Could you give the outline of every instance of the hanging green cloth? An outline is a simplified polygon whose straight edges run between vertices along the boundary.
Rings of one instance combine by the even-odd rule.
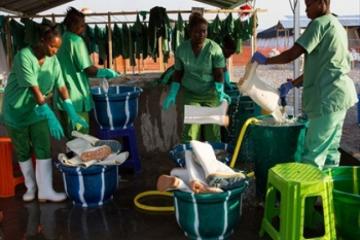
[[[221,34],[222,30],[222,26],[221,21],[218,15],[217,14],[213,22],[209,24],[208,29],[208,38],[213,40],[214,41],[219,44],[221,44],[222,40]]]
[[[83,35],[83,38],[86,44],[89,54],[94,53],[94,52],[99,53],[99,48],[96,42],[95,31],[96,30],[88,25],[86,25],[86,29]]]
[[[169,45],[170,31],[170,21],[166,13],[166,9],[162,7],[153,7],[150,11],[149,25],[148,28],[149,43],[151,55],[153,58],[155,62],[159,55],[158,42],[158,38],[161,37],[163,38],[163,46],[161,50],[163,51],[164,57],[164,61],[167,60],[165,56],[169,56],[168,55],[170,51]]]
[[[172,51],[175,52],[176,52],[177,47],[184,41],[185,35],[185,25],[181,15],[179,11],[177,21],[175,24],[175,26],[172,32]]]
[[[144,39],[143,32],[143,25],[140,21],[139,14],[137,14],[135,23],[134,24],[132,27],[132,39],[134,39],[134,49],[135,55],[137,59],[140,59],[140,57],[143,52],[143,43],[144,45],[143,37]]]
[[[122,42],[122,56],[124,59],[128,59],[130,56],[130,46],[131,35],[130,30],[126,23],[123,23],[122,26],[122,37],[123,35]]]
[[[145,22],[143,25],[143,50],[142,55],[143,53],[143,59],[146,59],[148,57],[149,53],[149,48],[150,50],[149,43],[148,32],[148,28]]]
[[[18,51],[24,47],[26,47],[26,44],[24,40],[25,38],[25,28],[24,26],[13,19],[10,22],[10,30],[12,38],[13,52],[12,54],[15,55],[17,51]]]
[[[103,28],[101,28],[96,25],[95,26],[95,41],[98,46],[99,50],[99,57],[104,61],[107,57],[106,45],[107,43],[107,37],[106,30]]]
[[[237,54],[242,53],[243,49],[242,47],[243,45],[243,36],[242,38],[243,32],[243,25],[240,19],[241,18],[239,18],[234,21],[234,37],[236,44],[236,49],[235,51]]]
[[[123,51],[122,42],[122,29],[118,26],[120,25],[114,24],[112,35],[112,53],[114,58],[118,57],[118,56],[122,55],[122,49]]]
[[[234,20],[232,16],[232,13],[229,13],[227,17],[226,17],[224,21],[222,21],[221,34],[222,39],[224,37],[222,36],[229,35],[233,38],[234,38],[234,26],[235,28]],[[222,44],[222,41],[221,42]]]
[[[130,66],[136,66],[135,53],[135,38],[133,41],[133,30],[134,32],[133,26],[130,26],[129,29],[129,37],[128,35],[129,41],[129,52]]]
[[[26,44],[27,45],[31,45],[38,42],[39,41],[38,37],[39,33],[39,24],[28,18],[25,18],[21,19],[21,21],[24,25],[24,41]]]

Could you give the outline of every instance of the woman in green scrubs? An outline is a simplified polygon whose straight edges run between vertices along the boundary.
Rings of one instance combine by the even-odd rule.
[[[74,8],[70,7],[67,12],[64,22],[66,29],[62,37],[63,42],[57,54],[61,67],[66,85],[69,91],[70,97],[77,113],[89,122],[89,116],[88,112],[93,108],[92,95],[91,97],[90,86],[88,77],[107,78],[119,77],[119,74],[111,69],[99,68],[93,65],[90,58],[85,42],[81,36],[85,30],[85,15]],[[74,127],[71,122],[63,111],[61,98],[56,97],[57,103],[57,107],[61,112],[61,119],[67,135],[69,137],[71,136],[71,132]],[[76,129],[84,133],[89,133],[89,128],[83,128],[76,126]]]
[[[184,93],[184,105],[195,105],[200,106],[215,107],[219,105],[221,101],[230,101],[230,98],[224,93],[223,70],[225,67],[225,60],[220,46],[215,42],[207,38],[208,22],[198,13],[192,13],[189,19],[189,27],[190,39],[185,41],[177,48],[175,56],[175,71],[173,75],[173,81],[170,86],[170,90],[166,98],[163,103],[163,109],[167,110],[176,101],[176,97],[181,85]],[[182,141],[187,142],[200,139],[200,124],[185,124],[183,131]],[[210,141],[217,142],[221,141],[220,126],[213,124],[204,125],[204,137],[206,141]]]
[[[302,161],[316,166],[321,169],[331,167],[338,166],[340,161],[340,154],[338,150],[340,143],[342,132],[342,128],[347,110],[357,102],[356,91],[353,80],[349,78],[347,74],[350,70],[350,57],[348,49],[348,41],[346,31],[336,17],[330,13],[330,0],[305,0],[306,10],[307,16],[312,20],[307,27],[305,31],[296,42],[292,48],[275,57],[267,58],[257,51],[251,59],[261,64],[279,64],[288,63],[299,57],[300,55],[305,54],[304,74],[292,81],[282,84],[280,88],[280,97],[285,97],[290,90],[294,86],[298,87],[303,86],[303,111],[308,115],[309,123],[305,139],[304,151],[302,157]]]
[[[63,100],[63,106],[72,121],[77,124],[87,127],[86,122],[80,117],[76,113],[69,98],[67,89],[64,83],[59,62],[55,55],[61,44],[61,37],[59,32],[55,26],[43,24],[39,26],[39,40],[36,44],[21,50],[16,54],[12,68],[5,91],[4,96],[3,110],[4,114],[4,122],[11,140],[24,177],[27,190],[23,197],[24,202],[34,200],[37,189],[39,201],[63,201],[67,196],[63,193],[58,193],[53,190],[52,183],[52,164],[50,148],[50,134],[55,138],[59,140],[63,135],[63,131],[60,124],[51,108],[47,105],[47,100],[51,95],[55,88],[58,90]],[[34,171],[31,159],[33,153],[36,157],[36,174]]]

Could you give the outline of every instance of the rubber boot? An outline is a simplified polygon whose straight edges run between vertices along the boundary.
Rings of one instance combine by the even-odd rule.
[[[228,107],[228,102],[224,101],[217,107],[205,107],[199,106],[185,105],[184,110],[184,123],[189,124],[215,124],[224,126],[228,126],[229,124],[229,116],[226,115]]]
[[[217,160],[215,153],[211,145],[207,143],[203,143],[199,141],[193,140],[190,143],[193,150],[195,156],[193,159],[197,161],[201,165],[204,170],[206,179],[206,183],[211,187],[217,187],[226,190],[242,186],[246,179],[246,175],[240,172],[236,172],[232,169],[223,163]]]
[[[36,180],[38,188],[38,198],[39,202],[44,202],[48,201],[55,202],[60,202],[65,200],[66,198],[66,194],[64,193],[58,193],[54,191],[52,184],[52,160],[50,159],[43,159],[41,160],[36,160]]]
[[[27,189],[23,196],[22,197],[23,201],[28,202],[34,200],[35,198],[36,191],[35,174],[33,166],[31,159],[29,159],[23,162],[19,162],[19,165],[22,173],[24,177],[24,183]]]

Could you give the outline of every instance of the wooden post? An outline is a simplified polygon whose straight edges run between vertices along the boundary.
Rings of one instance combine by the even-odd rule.
[[[254,21],[253,22],[253,29],[252,44],[252,56],[254,53],[257,49],[257,38],[256,40],[257,34],[256,28],[257,22],[257,10],[256,8],[253,14]]]
[[[55,15],[53,13],[52,15],[52,22],[55,23],[56,23]]]
[[[137,61],[138,72],[140,75],[141,71],[141,58],[138,58]],[[141,56],[140,55],[140,57],[141,57]]]
[[[112,38],[111,21],[111,14],[112,13],[108,12],[108,67],[111,68],[112,68],[113,63],[112,52]]]
[[[12,62],[13,58],[12,54],[13,52],[11,40],[10,27],[9,18],[5,18],[5,24],[4,26],[6,43],[7,55],[7,60],[9,69],[13,68],[12,67]]]
[[[126,60],[123,56],[122,58],[123,70],[124,74],[126,74],[127,70],[126,64]]]

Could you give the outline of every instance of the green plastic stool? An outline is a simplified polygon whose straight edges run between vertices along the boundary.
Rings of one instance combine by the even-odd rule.
[[[269,234],[272,239],[277,240],[283,240],[322,239],[331,240],[336,239],[335,222],[332,195],[333,186],[331,177],[327,176],[315,167],[307,164],[297,163],[286,163],[279,164],[270,169],[268,175],[267,189],[265,201],[265,210],[260,232],[260,236],[263,236],[265,232]],[[324,236],[313,238],[304,238],[305,200],[310,197],[321,197],[322,201],[325,232]],[[279,231],[276,230],[272,223],[273,217],[280,217],[280,223]],[[276,194],[280,192],[280,199],[279,206],[277,206]]]

